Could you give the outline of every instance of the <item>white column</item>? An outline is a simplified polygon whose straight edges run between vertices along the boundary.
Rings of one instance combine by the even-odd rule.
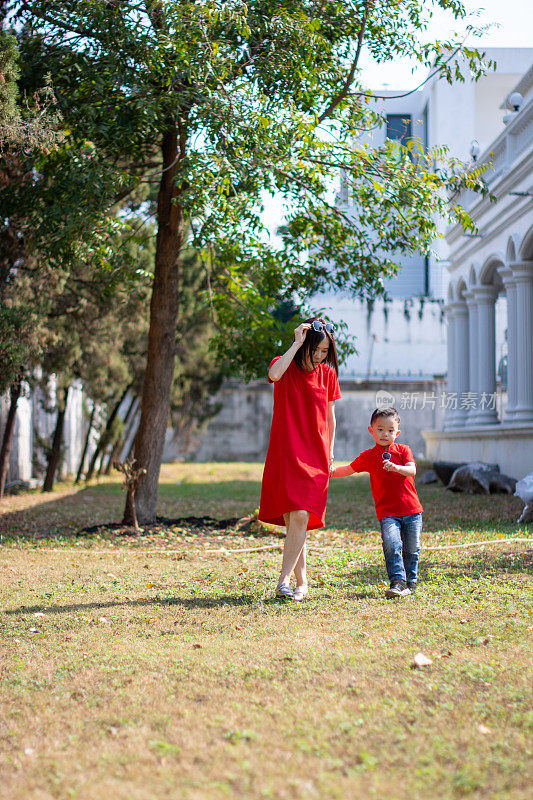
[[[494,287],[484,285],[471,288],[477,305],[478,355],[478,367],[477,376],[478,388],[477,407],[476,412],[472,416],[475,425],[481,425],[494,424],[498,422],[497,413],[495,405],[496,385],[495,346],[495,302],[497,293]]]
[[[455,308],[453,303],[449,303],[444,309],[447,326],[447,371],[446,390],[448,394],[457,391],[455,387],[455,377],[456,373],[455,366]],[[449,428],[454,426],[455,410],[451,408],[447,408],[445,413],[444,428]]]
[[[516,308],[516,285],[512,271],[509,266],[503,266],[498,269],[498,272],[502,278],[506,292],[507,313],[507,407],[504,416],[504,422],[513,422],[517,395],[517,331]]]
[[[461,427],[466,424],[467,414],[467,409],[460,406],[465,394],[469,391],[469,343],[468,320],[468,310],[466,302],[463,300],[453,302],[455,323],[455,334],[454,341],[455,357],[454,361],[455,365],[455,387],[454,391],[457,391],[457,409],[454,414],[454,427]]]
[[[469,389],[476,404],[468,410],[467,420],[469,424],[473,419],[477,411],[477,401],[479,397],[478,365],[479,361],[478,346],[478,326],[477,303],[472,291],[465,294],[468,311],[469,352]]]
[[[516,403],[513,416],[513,422],[523,423],[533,423],[533,261],[525,261],[518,263],[510,264],[516,287]]]

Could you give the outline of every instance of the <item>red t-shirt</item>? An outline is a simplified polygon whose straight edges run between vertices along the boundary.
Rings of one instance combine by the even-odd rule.
[[[422,507],[416,491],[414,478],[401,476],[397,473],[386,471],[383,467],[382,453],[387,449],[377,444],[372,448],[362,452],[350,465],[355,472],[368,472],[378,520],[390,516],[400,517],[422,512]],[[411,450],[408,445],[393,443],[388,449],[391,456],[391,462],[400,465],[415,461]]]

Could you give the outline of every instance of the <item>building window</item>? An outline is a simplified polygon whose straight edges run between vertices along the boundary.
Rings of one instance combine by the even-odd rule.
[[[399,114],[387,115],[387,130],[386,135],[388,139],[398,141],[405,146],[412,137],[412,119],[411,115]]]

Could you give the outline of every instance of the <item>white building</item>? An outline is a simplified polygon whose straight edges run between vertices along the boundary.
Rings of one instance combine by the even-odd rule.
[[[466,237],[459,225],[447,231],[449,284],[445,309],[448,329],[448,391],[460,401],[456,404],[450,404],[442,433],[435,430],[425,432],[428,456],[456,460],[479,460],[498,463],[501,469],[517,479],[533,470],[533,65],[533,52],[528,69],[500,99],[506,124],[494,139],[487,143],[478,163],[493,163],[486,179],[493,199],[466,195],[459,200],[477,223],[478,234]],[[497,365],[504,363],[502,403],[496,405],[489,400],[497,394]],[[501,349],[495,332],[498,309],[505,325],[505,341]]]
[[[346,361],[341,372],[343,376],[359,379],[429,378],[447,372],[446,334],[443,307],[447,294],[449,276],[447,271],[449,242],[443,239],[435,242],[433,255],[426,257],[417,255],[407,258],[399,255],[401,270],[397,276],[383,282],[391,301],[377,300],[370,305],[339,295],[328,294],[320,297],[317,304],[326,308],[333,319],[342,319],[357,338],[358,353]],[[478,142],[482,151],[503,131],[505,110],[498,107],[502,98],[509,94],[533,60],[533,48],[487,48],[486,57],[496,62],[496,70],[475,82],[468,80],[451,84],[433,77],[421,89],[411,93],[400,91],[379,91],[385,98],[376,101],[378,110],[386,115],[387,124],[361,140],[380,147],[387,138],[418,137],[426,148],[447,144],[452,155],[468,162],[473,142]],[[496,316],[496,334],[497,350],[501,353],[504,346],[505,314],[499,303]],[[348,191],[344,185],[339,195],[339,202],[349,214],[350,202]]]

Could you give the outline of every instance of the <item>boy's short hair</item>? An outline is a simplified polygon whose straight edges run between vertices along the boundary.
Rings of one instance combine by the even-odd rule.
[[[390,418],[397,422],[398,426],[400,423],[400,417],[398,411],[393,407],[385,407],[381,408],[376,408],[371,415],[370,426],[372,426],[375,420],[381,417]]]

